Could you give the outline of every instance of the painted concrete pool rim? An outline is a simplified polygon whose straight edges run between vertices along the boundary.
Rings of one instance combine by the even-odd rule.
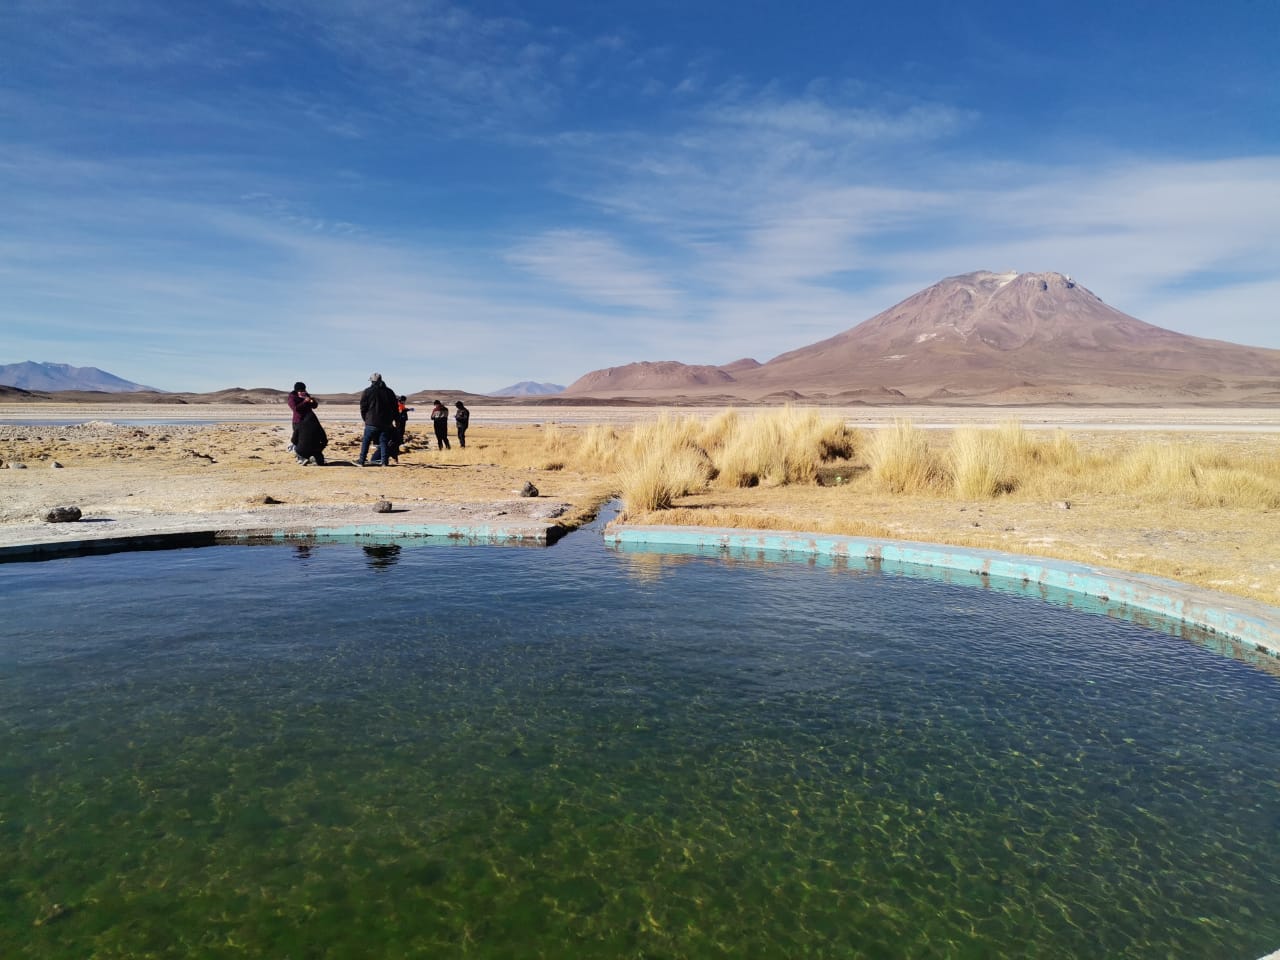
[[[613,522],[604,530],[605,542],[618,546],[667,547],[753,554],[767,560],[769,554],[815,556],[953,570],[975,575],[1033,584],[1099,598],[1228,637],[1280,660],[1280,608],[1172,580],[1060,560],[943,544],[803,532],[661,525],[641,526]],[[388,523],[362,519],[355,522],[261,526],[259,517],[246,524],[213,526],[195,521],[168,531],[136,529],[122,535],[75,536],[69,539],[0,544],[0,561],[43,559],[74,554],[155,548],[274,542],[354,542],[375,537],[447,539],[454,542],[550,545],[566,530],[542,521],[480,522],[417,521]]]
[[[1266,655],[1280,659],[1280,608],[1163,578],[1053,559],[974,548],[886,539],[786,531],[658,525],[642,526],[614,523],[604,533],[607,542],[621,547],[636,546],[713,550],[768,559],[769,555],[816,556],[954,570],[974,575],[1036,584],[1080,595],[1095,597],[1234,639]]]

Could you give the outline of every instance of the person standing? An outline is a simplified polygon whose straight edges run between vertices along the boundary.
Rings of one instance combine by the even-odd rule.
[[[465,436],[469,423],[469,410],[460,399],[455,404],[455,428],[460,448],[465,448]]]
[[[390,455],[399,463],[399,455],[404,445],[407,427],[408,414],[415,409],[407,406],[407,397],[401,394],[397,399],[397,411],[394,423],[395,433],[394,452]]]
[[[299,381],[294,384],[293,390],[287,395],[286,402],[292,412],[292,429],[290,449],[295,449],[297,445],[299,426],[308,412],[313,411],[318,404],[318,400],[308,393],[305,383]],[[299,462],[303,459],[300,455]]]
[[[437,450],[451,449],[447,433],[448,415],[447,409],[440,401],[436,399],[430,414],[437,442]]]
[[[394,440],[394,423],[397,411],[397,397],[385,383],[379,373],[373,373],[370,377],[370,385],[362,393],[360,403],[361,416],[365,425],[357,464],[362,467],[366,466],[366,458],[371,441],[376,437],[378,441],[379,463],[383,466],[387,466],[390,447]]]

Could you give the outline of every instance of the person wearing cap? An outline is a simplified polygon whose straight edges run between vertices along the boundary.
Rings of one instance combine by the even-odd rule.
[[[360,403],[361,416],[365,425],[357,464],[362,467],[366,466],[366,458],[371,441],[376,437],[378,441],[379,458],[377,462],[384,467],[388,464],[389,449],[394,442],[394,425],[397,409],[397,397],[385,383],[379,373],[373,373],[370,377],[370,384],[362,393]]]
[[[469,410],[460,399],[455,402],[455,430],[460,448],[465,448],[465,436],[469,423]]]

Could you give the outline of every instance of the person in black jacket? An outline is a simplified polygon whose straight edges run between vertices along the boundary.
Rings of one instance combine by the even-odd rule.
[[[313,409],[309,408],[304,411],[302,420],[295,428],[295,442],[294,451],[300,465],[312,465],[324,466],[325,462],[323,451],[327,444],[327,435]]]
[[[460,448],[465,448],[465,435],[469,425],[469,410],[461,400],[455,401],[455,429]]]
[[[397,399],[397,411],[394,423],[394,448],[390,455],[398,464],[399,456],[405,442],[407,423],[409,413],[414,411],[414,408],[407,407],[407,397],[401,394]]]
[[[370,375],[370,385],[362,393],[360,403],[361,414],[365,425],[357,465],[365,466],[369,446],[374,437],[378,438],[379,463],[383,466],[387,465],[389,449],[394,442],[394,423],[397,412],[397,397],[385,383],[379,373]]]
[[[294,383],[294,389],[286,396],[286,401],[292,412],[292,433],[290,443],[290,450],[297,444],[298,436],[298,428],[308,411],[314,410],[318,404],[318,400],[309,394],[304,382],[299,381]]]
[[[437,443],[437,449],[451,449],[447,431],[448,417],[448,411],[440,401],[435,400],[430,416],[432,422]]]

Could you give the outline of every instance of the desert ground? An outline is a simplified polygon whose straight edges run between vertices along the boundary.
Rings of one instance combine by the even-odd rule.
[[[0,546],[54,537],[53,528],[85,524],[47,524],[43,517],[53,506],[77,505],[87,521],[110,518],[116,528],[165,530],[178,518],[267,526],[286,518],[294,524],[325,523],[342,510],[366,513],[377,499],[412,507],[415,519],[451,520],[520,519],[574,528],[622,488],[616,470],[558,461],[546,452],[547,430],[574,431],[605,423],[620,429],[666,416],[710,418],[721,412],[714,408],[474,406],[467,448],[437,451],[424,415],[410,421],[407,448],[398,465],[383,469],[353,467],[360,430],[356,408],[333,405],[319,409],[330,438],[328,467],[301,467],[287,450],[290,417],[284,406],[0,404],[0,498]],[[1013,495],[979,500],[884,493],[852,483],[818,483],[781,486],[715,487],[679,498],[670,510],[628,511],[628,522],[695,524],[854,534],[970,546],[1057,558],[1161,576],[1280,606],[1280,511],[1264,506],[1183,506],[1132,495],[1093,495],[1071,499]],[[853,407],[821,410],[869,433],[905,418],[941,439],[957,426],[1018,421],[1028,432],[1065,430],[1084,449],[1117,449],[1151,441],[1171,447],[1188,444],[1255,457],[1280,458],[1280,409]],[[519,495],[526,480],[539,490],[536,498]]]

